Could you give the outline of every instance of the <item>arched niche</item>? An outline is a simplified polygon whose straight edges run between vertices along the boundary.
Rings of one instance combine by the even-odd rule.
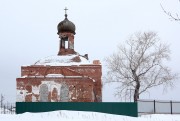
[[[48,86],[46,84],[42,84],[40,87],[40,102],[48,102],[48,94],[49,96]]]
[[[60,101],[63,102],[68,102],[69,100],[69,86],[65,84],[62,84],[61,89],[60,93],[61,91],[60,97]]]

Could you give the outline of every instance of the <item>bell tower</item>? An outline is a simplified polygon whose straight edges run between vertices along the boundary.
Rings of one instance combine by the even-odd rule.
[[[65,8],[64,11],[65,9],[65,19],[58,24],[57,29],[58,30],[57,34],[59,35],[60,41],[59,50],[58,54],[59,56],[62,55],[76,54],[75,50],[74,49],[74,35],[76,34],[75,31],[75,27],[74,23],[68,20],[67,15],[67,10],[69,9]]]

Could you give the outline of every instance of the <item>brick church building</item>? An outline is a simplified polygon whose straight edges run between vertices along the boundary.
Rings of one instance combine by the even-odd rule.
[[[49,56],[39,60],[33,64],[28,66],[21,66],[21,77],[16,79],[17,87],[17,93],[16,97],[18,102],[102,102],[102,82],[101,84],[102,68],[100,62],[97,60],[95,60],[91,63],[88,59],[88,55],[86,54],[83,56],[77,53],[74,48],[75,40],[74,41],[75,31],[75,27],[74,23],[68,20],[66,12],[65,13],[65,19],[58,24],[57,29],[57,33],[60,39],[59,47],[59,51],[57,56]]]

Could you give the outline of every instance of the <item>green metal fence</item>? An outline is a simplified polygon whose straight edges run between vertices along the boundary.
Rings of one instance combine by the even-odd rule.
[[[26,112],[44,112],[60,110],[65,110],[82,111],[88,111],[99,112],[113,114],[124,115],[136,117],[138,116],[137,109],[137,103],[127,103],[119,102],[121,103],[107,102],[103,102],[99,103],[93,102],[16,102],[16,113],[18,114]]]

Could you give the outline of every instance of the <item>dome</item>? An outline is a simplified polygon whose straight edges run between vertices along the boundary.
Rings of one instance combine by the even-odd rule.
[[[74,34],[75,34],[75,27],[74,23],[68,20],[67,18],[67,14],[65,14],[65,19],[59,23],[57,27],[58,33],[56,34],[59,34],[61,32],[70,32]]]

